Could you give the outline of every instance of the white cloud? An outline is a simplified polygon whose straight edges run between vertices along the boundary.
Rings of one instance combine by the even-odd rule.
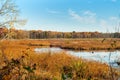
[[[85,11],[84,14],[84,15],[95,16],[96,16],[96,13],[94,13],[88,10],[89,11]]]
[[[78,14],[74,11],[70,9],[67,11],[69,11],[69,15],[74,19],[80,22],[81,23],[88,24],[92,24],[96,22],[96,16],[95,15],[97,14],[90,12],[92,11],[86,11],[84,12],[80,15]],[[83,16],[82,17],[82,15],[83,15]]]
[[[119,19],[116,17],[110,17],[106,19],[99,19],[97,24],[95,25],[99,25],[99,27],[103,28],[105,30],[109,30],[110,32],[114,32],[115,31],[115,27],[119,27],[118,22],[119,24]]]
[[[120,20],[116,17],[113,16],[109,18],[111,21],[116,21]]]
[[[102,30],[110,29],[108,30],[115,31],[113,30],[114,28],[114,27],[118,26],[119,20],[117,17],[112,16],[105,19],[99,18],[97,17],[96,13],[94,13],[90,11],[85,11],[80,14],[79,14],[74,11],[70,9],[68,10],[70,17],[71,15],[71,18],[79,22],[80,24],[81,26],[81,24],[84,25],[89,26],[93,25],[93,27],[97,27],[95,28],[100,27],[104,29]]]
[[[72,17],[73,18],[79,21],[82,21],[84,19],[82,17],[77,14],[77,13],[70,9],[69,8],[69,13]]]
[[[99,26],[104,27],[108,27],[108,24],[106,20],[102,19],[99,21]]]

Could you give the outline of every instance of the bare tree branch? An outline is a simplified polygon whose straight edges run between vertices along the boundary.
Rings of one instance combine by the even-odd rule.
[[[5,22],[4,22],[0,24],[0,27],[5,27],[5,25],[11,23],[11,22],[16,23],[26,23],[26,20],[10,20]]]
[[[18,11],[17,7],[13,1],[14,0],[0,0],[0,27],[8,27],[7,24],[8,26],[11,22],[14,23],[20,23],[20,21],[24,22],[22,21],[24,20],[17,20],[16,18],[18,14],[19,10]]]
[[[2,0],[3,4],[1,4],[0,12],[0,16],[2,16],[8,14],[14,14],[15,13],[16,14],[18,12],[17,7],[12,1],[13,0],[3,0],[3,2]],[[1,1],[0,0],[0,2],[1,2]]]

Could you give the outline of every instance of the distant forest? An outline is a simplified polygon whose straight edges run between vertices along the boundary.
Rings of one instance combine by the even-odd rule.
[[[0,28],[0,38],[4,38],[5,37],[15,39],[43,39],[58,38],[120,38],[120,33],[119,32],[111,33],[106,33],[96,32],[98,31],[94,32],[75,32],[77,31],[69,32],[61,32],[49,31],[35,30],[31,30],[29,31],[23,30],[9,29],[9,30],[6,28]]]

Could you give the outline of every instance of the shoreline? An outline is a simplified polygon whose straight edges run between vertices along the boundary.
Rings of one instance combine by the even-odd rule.
[[[4,45],[7,46],[12,46],[10,47],[17,45],[19,48],[19,46],[22,47],[26,47],[24,46],[31,48],[35,48],[47,46],[48,47],[57,47],[63,49],[73,50],[78,51],[109,51],[120,50],[120,39],[106,39],[103,43],[102,40],[104,39],[95,38],[97,39],[92,38],[94,39],[43,39],[45,40],[41,39],[36,39],[38,40],[34,39],[36,40],[32,39],[33,40],[29,39],[25,39],[21,40],[22,39],[18,40],[19,39],[15,40],[3,40],[3,42],[1,43],[6,44],[10,44],[8,45]],[[116,43],[113,42],[116,41]]]

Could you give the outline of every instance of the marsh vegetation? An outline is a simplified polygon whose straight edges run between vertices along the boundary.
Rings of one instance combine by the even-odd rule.
[[[0,50],[1,48],[1,53],[0,59],[1,57],[0,65],[1,63],[0,72],[0,78],[3,80],[64,80],[68,79],[77,80],[96,80],[94,79],[101,80],[117,80],[119,77],[119,70],[115,68],[112,67],[112,72],[109,64],[105,63],[97,62],[99,61],[88,60],[83,57],[77,57],[69,54],[65,51],[51,52],[53,51],[43,52],[35,52],[35,48],[40,48],[42,44],[42,47],[49,47],[51,41],[52,42],[57,42],[57,40],[53,41],[54,40],[3,40],[1,44],[0,45],[1,45]],[[76,39],[78,40],[74,40],[74,42],[80,40]],[[71,41],[70,39],[71,43],[73,40]],[[58,41],[60,41],[59,39]],[[105,54],[107,54],[106,52]],[[65,41],[66,43],[66,40]],[[43,46],[44,45],[46,46]]]

